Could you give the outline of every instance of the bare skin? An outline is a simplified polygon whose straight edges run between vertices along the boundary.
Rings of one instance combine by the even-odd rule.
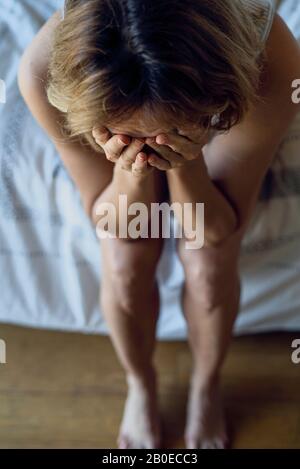
[[[148,354],[142,354],[141,341],[132,340],[130,347],[132,358],[128,359],[127,342],[122,345],[122,336],[117,332],[120,328],[120,322],[124,320],[124,311],[128,305],[128,312],[139,317],[139,310],[143,308],[142,324],[145,328],[145,334],[149,334],[150,326],[146,323],[145,318],[154,318],[152,330],[152,347],[155,339],[155,325],[158,315],[158,306],[151,313],[145,312],[145,304],[152,305],[153,303],[150,299],[146,301],[143,285],[151,285],[159,256],[154,254],[155,261],[149,278],[145,269],[145,263],[149,266],[149,254],[151,250],[150,240],[138,242],[144,244],[145,250],[142,249],[142,244],[129,243],[125,246],[120,246],[124,241],[106,240],[102,242],[103,250],[102,254],[105,266],[102,289],[102,309],[111,328],[111,336],[120,361],[127,372],[128,394],[118,439],[119,448],[133,448],[151,447],[151,441],[157,449],[161,443],[161,432],[157,401],[155,371],[150,366],[153,347]],[[211,355],[211,364],[207,359],[206,347],[211,345],[211,336],[207,344],[202,341],[206,342],[207,326],[201,330],[210,298],[205,273],[209,264],[203,257],[203,249],[196,252],[185,249],[185,240],[180,240],[178,248],[180,258],[185,269],[186,280],[183,295],[183,307],[189,327],[189,341],[194,354],[198,357],[192,378],[187,410],[187,424],[185,432],[186,446],[190,448],[199,447],[225,447],[227,440],[217,379],[211,371],[222,364],[218,363],[219,357],[218,340],[223,335],[228,337],[228,315],[224,315],[224,308],[217,313],[222,325],[215,323],[211,326],[211,334],[216,334],[216,328],[220,329],[216,342],[216,354]],[[116,146],[116,138],[106,129],[94,129],[95,140],[103,149],[109,159],[114,159],[117,165],[133,175],[138,158],[134,159],[134,152],[118,150]],[[140,166],[139,177],[146,178],[154,175],[149,170],[151,166],[149,161],[159,157],[151,153],[149,156],[143,155],[144,167]],[[224,252],[228,253],[228,267],[224,269],[224,275],[234,279],[230,265],[234,254],[227,244],[226,248],[216,252],[223,253],[221,266],[225,261]],[[122,257],[126,255],[126,266],[123,273],[119,265],[118,276],[110,274],[110,270],[114,270],[114,257],[122,264]],[[234,298],[233,311],[231,322],[233,322],[238,310],[237,299],[232,289],[225,300]],[[187,314],[192,307],[204,312],[199,318],[201,324]],[[198,292],[200,286],[203,293],[203,303],[198,301],[198,295],[191,294],[189,290]],[[135,267],[130,274],[131,265],[138,254],[141,249],[141,266],[135,259]],[[132,279],[133,289],[125,281],[127,271]],[[109,199],[108,194],[104,191],[98,202]],[[117,292],[119,282],[124,296],[119,298]],[[143,358],[144,365],[137,364],[135,357]],[[198,273],[194,268],[202,265],[202,271]],[[201,353],[199,356],[199,339],[201,339]],[[112,311],[115,311],[116,320],[114,324]],[[203,148],[203,139],[200,139],[199,147]],[[220,266],[215,272],[220,276]],[[176,158],[172,159],[172,154],[167,157],[175,162]],[[135,318],[134,330],[136,331],[137,323]],[[183,163],[179,165],[177,160],[176,167],[182,167]],[[195,434],[200,434],[199,438],[195,440]],[[204,249],[208,256],[208,246]],[[214,283],[218,287],[217,276]],[[211,264],[217,265],[217,259]],[[155,198],[156,190],[151,199]],[[189,161],[187,153],[185,160]],[[198,257],[195,263],[195,253]],[[127,299],[131,299],[130,306]],[[161,158],[160,165],[164,163]],[[124,330],[129,330],[128,325]],[[165,151],[160,150],[166,156]]]
[[[161,426],[157,398],[157,390],[156,375],[152,362],[152,357],[155,345],[155,332],[159,311],[159,297],[158,286],[154,278],[154,273],[162,248],[162,240],[152,240],[126,241],[118,239],[106,239],[101,241],[103,266],[103,278],[101,288],[100,303],[102,307],[103,314],[110,329],[110,335],[120,362],[125,370],[128,393],[118,437],[119,448],[159,448],[161,444]],[[145,283],[149,286],[146,291],[143,287]]]
[[[159,448],[162,443],[162,433],[157,396],[157,380],[152,361],[155,344],[155,333],[159,310],[159,291],[155,276],[157,264],[160,258],[163,243],[163,239],[143,239],[131,240],[105,238],[101,240],[101,254],[103,270],[100,301],[102,311],[110,330],[110,335],[120,362],[125,370],[128,392],[121,424],[117,440],[119,448]],[[118,136],[112,136],[106,129],[102,132],[94,131],[95,140],[102,148],[107,158],[114,161],[116,166],[111,184],[102,193],[94,207],[103,201],[114,200],[114,187],[121,189],[127,181],[131,189],[127,191],[128,195],[146,203],[150,201],[162,202],[165,198],[164,187],[167,183],[163,174],[148,165],[147,155],[137,149],[136,139],[127,138],[128,145],[125,150],[118,143]]]
[[[117,295],[115,295],[115,284],[111,284],[109,275],[103,275],[103,281],[108,285],[101,288],[101,301],[106,304],[104,313],[111,328],[111,337],[122,363],[126,364],[125,372],[128,384],[128,398],[124,414],[124,421],[119,440],[120,446],[141,447],[145,445],[155,448],[160,444],[160,429],[158,423],[158,415],[153,382],[153,372],[149,357],[153,348],[154,330],[158,312],[158,292],[154,282],[153,270],[163,243],[149,241],[150,246],[138,241],[115,241],[109,249],[104,249],[104,253],[111,253],[112,257],[103,262],[104,268],[110,272],[119,286]],[[46,97],[45,88],[53,33],[60,19],[60,12],[56,12],[45,24],[25,51],[20,64],[18,78],[20,91],[31,112],[41,127],[46,131],[56,148],[80,193],[83,205],[92,222],[97,223],[93,208],[100,195],[107,195],[107,200],[116,200],[121,186],[131,200],[144,201],[147,205],[152,198],[160,200],[164,197],[166,184],[165,176],[157,170],[147,171],[147,177],[140,176],[140,169],[144,167],[143,156],[137,161],[133,171],[124,170],[104,156],[78,143],[71,143],[63,138],[59,123],[62,117],[59,111],[51,106]],[[138,275],[139,280],[144,277],[152,288],[149,289],[148,314],[141,315],[141,311],[145,311],[145,304],[140,289],[133,288],[133,280]],[[142,144],[130,139],[130,146],[136,160]],[[148,429],[140,434],[138,441],[132,433],[136,427]],[[145,346],[144,354],[140,347],[138,334],[143,334]],[[135,413],[132,404],[135,400],[140,402],[140,413]],[[114,139],[119,152],[125,148],[126,144]],[[147,261],[147,273],[144,268],[145,255],[150,256]],[[137,328],[137,322],[132,318],[137,318],[141,327]],[[115,187],[112,183],[115,176],[117,183]],[[126,268],[132,264],[132,269]]]
[[[292,103],[290,97],[292,80],[300,73],[300,56],[299,47],[282,20],[276,16],[266,47],[269,60],[264,73],[260,92],[265,101],[250,109],[242,122],[225,135],[217,135],[202,148],[207,170],[207,174],[200,158],[192,159],[186,164],[175,167],[170,156],[170,149],[184,156],[189,154],[182,143],[170,133],[158,134],[154,140],[145,139],[167,161],[163,164],[155,155],[148,159],[149,164],[166,171],[171,201],[205,200],[206,193],[199,196],[201,182],[211,195],[207,201],[208,211],[224,215],[224,210],[218,211],[218,202],[224,207],[225,199],[230,205],[238,217],[238,227],[230,234],[230,212],[226,209],[223,227],[214,234],[225,233],[224,238],[213,243],[213,217],[209,227],[210,239],[206,246],[197,252],[186,251],[183,240],[178,242],[178,252],[185,271],[185,283],[182,295],[182,304],[188,327],[188,338],[192,353],[194,366],[191,378],[187,407],[187,417],[185,431],[186,448],[225,448],[230,444],[224,419],[220,381],[220,374],[231,340],[233,324],[238,313],[240,297],[240,282],[237,262],[241,243],[257,199],[263,178],[290,123],[299,110],[299,106]],[[126,129],[140,131],[139,137],[145,135],[146,131],[139,120],[139,126],[134,122],[116,130],[126,133]],[[224,200],[217,198],[207,179],[207,175],[224,197]],[[190,140],[197,144],[197,135],[190,133]]]
[[[207,247],[196,252],[187,251],[182,240],[178,241],[178,253],[184,268],[186,281],[182,293],[182,305],[188,327],[188,337],[194,360],[187,406],[187,418],[184,436],[187,448],[219,449],[227,447],[229,443],[226,425],[224,418],[221,387],[220,372],[230,344],[232,328],[238,312],[240,295],[240,283],[237,263],[239,242],[236,234],[223,243],[223,249]],[[195,291],[201,291],[202,295],[196,294]],[[197,258],[191,262],[192,255]]]
[[[240,290],[237,262],[241,241],[255,203],[261,183],[288,126],[300,106],[290,104],[290,83],[300,75],[300,55],[298,46],[281,20],[276,18],[267,45],[269,59],[262,88],[266,103],[251,109],[243,121],[226,135],[217,136],[191,159],[187,150],[169,133],[170,129],[161,129],[159,119],[156,128],[150,128],[146,116],[126,122],[126,126],[95,136],[101,146],[112,140],[104,152],[107,158],[62,140],[59,126],[60,116],[46,101],[44,88],[53,32],[59,20],[57,13],[48,21],[24,54],[19,73],[20,90],[32,113],[53,141],[80,192],[87,214],[96,222],[95,207],[101,200],[115,202],[121,186],[133,201],[151,202],[164,200],[166,186],[170,189],[170,201],[207,201],[209,218],[207,245],[198,252],[185,250],[182,240],[178,244],[178,251],[185,273],[186,280],[182,294],[182,304],[188,327],[188,338],[193,358],[193,371],[188,401],[185,439],[187,448],[223,448],[228,444],[221,402],[220,373],[231,339],[232,329],[238,310]],[[140,448],[158,448],[161,443],[161,430],[157,399],[157,385],[152,359],[155,342],[155,330],[159,307],[158,290],[154,275],[162,247],[162,240],[115,240],[101,241],[104,271],[101,293],[102,310],[109,325],[113,344],[126,375],[128,393],[118,439],[119,447]],[[155,155],[137,155],[142,151],[135,139],[153,137],[155,141],[145,141],[161,154],[161,160]],[[185,137],[200,145],[192,132]],[[126,143],[117,143],[120,136],[129,139]],[[216,212],[221,220],[221,226],[216,224]],[[164,136],[170,139],[165,146],[162,142]],[[182,164],[174,167],[179,155]],[[123,153],[130,141],[131,150]],[[207,190],[199,194],[199,186]],[[236,228],[234,214],[239,222]]]

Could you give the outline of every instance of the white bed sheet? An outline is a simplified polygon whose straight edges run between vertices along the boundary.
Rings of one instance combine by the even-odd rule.
[[[78,193],[50,141],[29,113],[19,93],[16,80],[18,63],[22,52],[44,21],[62,4],[62,0],[0,0],[0,79],[5,80],[7,91],[7,104],[0,104],[0,263],[1,275],[0,322],[43,328],[105,334],[109,332],[98,304],[98,292],[101,281],[101,259],[96,234],[83,210]],[[235,335],[253,332],[300,329],[300,215],[300,114],[291,126],[266,178],[260,198],[243,244],[240,266],[242,282],[241,310],[234,331]],[[183,279],[183,271],[174,248],[175,239],[168,239],[165,243],[157,274],[160,283],[161,309],[157,329],[157,339],[185,339],[187,331],[179,300]],[[282,0],[279,12],[300,40],[300,2],[296,0]]]

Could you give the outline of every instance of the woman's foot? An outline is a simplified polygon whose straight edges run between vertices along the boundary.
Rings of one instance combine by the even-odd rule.
[[[189,391],[187,410],[187,418],[184,437],[187,449],[223,449],[227,447],[228,443],[228,439],[226,431],[221,398],[218,380],[208,385],[203,385],[195,374],[191,379],[191,383]]]
[[[127,376],[128,390],[127,398],[125,404],[124,413],[118,437],[118,448],[135,449],[139,449],[143,448],[150,449],[156,449],[160,448],[161,442],[161,423],[158,408],[157,401],[156,378],[154,370],[148,374],[146,378],[141,379],[131,376]]]

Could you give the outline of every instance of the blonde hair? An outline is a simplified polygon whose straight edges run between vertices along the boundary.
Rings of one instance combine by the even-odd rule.
[[[96,124],[108,126],[129,119],[136,111],[143,109],[150,116],[160,115],[161,122],[175,128],[181,125],[196,124],[207,129],[228,130],[240,121],[251,103],[258,99],[257,92],[263,60],[262,46],[255,22],[244,2],[239,0],[66,0],[65,19],[56,28],[50,61],[47,88],[47,95],[50,103],[64,114],[64,129],[69,137],[79,137],[99,152],[99,148],[94,142],[91,133]]]

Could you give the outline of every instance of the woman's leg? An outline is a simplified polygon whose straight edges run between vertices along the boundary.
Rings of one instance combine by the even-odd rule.
[[[217,247],[207,247],[197,250],[186,250],[184,239],[179,240],[178,251],[185,273],[185,283],[182,294],[183,310],[187,322],[188,338],[193,358],[193,372],[191,378],[187,410],[187,419],[185,431],[185,440],[187,448],[191,449],[200,448],[222,448],[226,446],[227,440],[219,385],[221,368],[231,340],[233,326],[238,313],[240,297],[240,281],[238,269],[238,261],[242,232],[239,232]]]
[[[102,270],[100,296],[101,308],[110,332],[111,339],[119,360],[125,371],[128,388],[128,395],[125,406],[123,418],[118,438],[119,447],[126,448],[156,448],[160,447],[161,433],[160,422],[157,405],[156,384],[156,376],[152,361],[155,344],[155,333],[159,310],[159,291],[155,276],[157,264],[159,260],[163,246],[163,239],[146,239],[128,240],[115,238],[101,240],[101,248]]]
[[[162,240],[146,240],[128,241],[117,239],[101,240],[102,250],[102,263],[101,308],[110,332],[111,339],[119,360],[125,371],[129,390],[118,439],[119,447],[138,448],[157,448],[160,444],[160,425],[157,404],[155,372],[153,366],[152,359],[155,343],[155,334],[156,324],[159,312],[159,299],[158,286],[155,280],[155,269],[160,256],[162,245]]]

